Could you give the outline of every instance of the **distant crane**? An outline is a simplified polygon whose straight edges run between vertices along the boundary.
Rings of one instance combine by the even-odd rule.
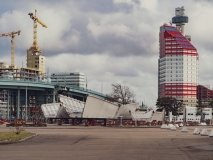
[[[14,68],[15,64],[14,66],[14,62],[15,48],[15,34],[21,35],[20,34],[21,30],[19,30],[15,32],[3,33],[5,34],[0,34],[0,37],[9,36],[12,38],[11,43],[11,68]]]
[[[45,24],[40,20],[36,17],[37,10],[35,10],[35,14],[33,16],[33,13],[31,13],[27,14],[31,16],[29,17],[34,21],[33,30],[33,43],[31,47],[31,49],[35,50],[36,51],[41,52],[41,50],[38,45],[37,40],[37,22],[41,24],[43,27],[47,28],[47,25]]]

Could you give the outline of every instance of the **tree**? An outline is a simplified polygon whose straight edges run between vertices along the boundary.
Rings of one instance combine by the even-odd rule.
[[[130,90],[130,88],[126,86],[122,86],[121,84],[112,84],[112,91],[109,95],[108,94],[106,99],[113,102],[120,102],[125,105],[125,104],[134,103],[135,101],[135,96],[134,92]]]
[[[158,98],[156,104],[159,107],[157,108],[164,109],[165,109],[166,113],[171,112],[172,112],[173,115],[176,116],[180,114],[183,110],[183,103],[180,101],[172,97],[160,97],[162,98]]]
[[[203,113],[205,107],[206,108],[212,108],[213,110],[213,100],[212,100],[208,103],[204,103],[198,102],[198,104],[196,106],[196,113],[197,115],[201,115],[201,117],[200,121],[203,122],[204,122],[205,117],[205,113]]]
[[[209,103],[209,108],[212,108],[213,111],[213,99],[211,99],[211,101]]]
[[[200,121],[200,122],[204,122],[205,116],[205,114],[203,114],[204,107],[205,109],[207,106],[207,104],[199,103],[196,105],[196,115],[200,115],[201,116]]]
[[[200,115],[203,113],[204,108],[207,108],[209,106],[207,104],[199,103],[196,105],[196,111],[197,113],[195,114]]]

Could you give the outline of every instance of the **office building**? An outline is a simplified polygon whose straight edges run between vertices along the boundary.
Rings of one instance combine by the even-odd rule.
[[[184,6],[180,8],[176,8],[176,16],[172,18],[172,23],[176,23],[176,27],[169,25],[165,24],[160,27],[159,40],[159,48],[158,73],[158,97],[173,97],[181,101],[188,106],[196,106],[197,102],[197,96],[198,74],[198,55],[197,50],[190,41],[192,37],[184,35],[184,25],[188,22],[188,18],[185,14]]]
[[[76,72],[65,72],[61,73],[55,73],[51,74],[51,82],[54,83],[69,85],[74,86],[82,87],[84,88],[85,86],[84,73]]]

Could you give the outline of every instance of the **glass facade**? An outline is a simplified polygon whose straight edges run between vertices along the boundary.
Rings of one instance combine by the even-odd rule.
[[[186,16],[177,16],[172,18],[172,23],[188,23],[188,17]]]

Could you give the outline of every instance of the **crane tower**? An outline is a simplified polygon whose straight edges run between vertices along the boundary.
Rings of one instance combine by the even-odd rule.
[[[45,72],[45,56],[41,54],[41,50],[39,46],[38,47],[37,36],[37,23],[41,24],[43,27],[47,28],[47,25],[39,19],[38,18],[36,14],[37,14],[37,10],[35,10],[35,14],[31,13],[28,14],[33,21],[33,41],[32,45],[27,51],[27,68],[31,68],[40,71],[43,76]]]
[[[21,35],[20,34],[21,30],[17,30],[19,31],[6,33],[0,35],[0,37],[9,36],[12,38],[11,43],[11,68],[14,68],[15,67],[14,62],[15,57],[14,59],[15,51],[15,34]]]
[[[38,19],[36,15],[37,11],[38,10],[35,10],[35,14],[33,16],[33,13],[31,13],[27,14],[31,16],[30,17],[33,21],[33,43],[31,47],[32,48],[37,51],[41,52],[41,50],[38,45],[37,38],[37,22],[43,26],[43,27],[47,28],[47,25],[42,22],[42,21]]]

